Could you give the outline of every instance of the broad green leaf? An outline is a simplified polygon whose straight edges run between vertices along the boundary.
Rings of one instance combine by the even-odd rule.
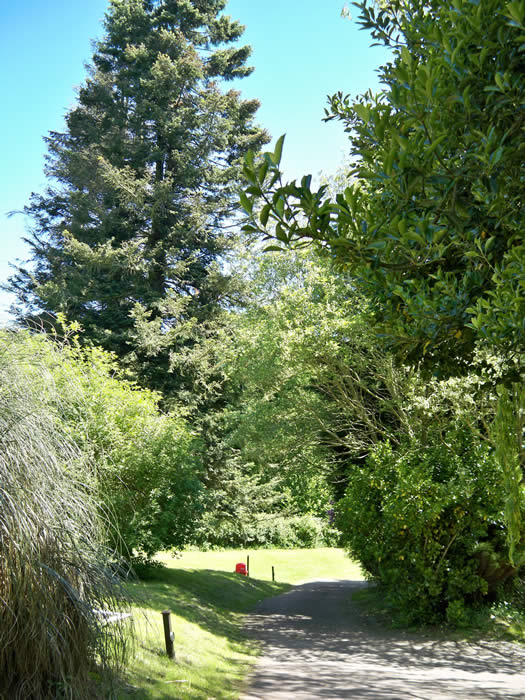
[[[261,211],[260,216],[260,221],[263,227],[267,225],[271,208],[271,204],[267,203],[269,204],[265,204]]]
[[[282,157],[283,146],[285,138],[285,135],[281,135],[277,141],[274,152],[270,154],[270,158],[273,164],[277,166],[279,165]]]
[[[241,191],[239,197],[242,208],[249,214],[251,214],[253,210],[253,200],[249,199],[245,193],[245,192]]]

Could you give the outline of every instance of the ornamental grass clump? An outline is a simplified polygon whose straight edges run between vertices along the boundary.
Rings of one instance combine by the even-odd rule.
[[[5,331],[0,334],[0,697],[12,700],[95,697],[124,659],[129,633],[124,627],[125,622],[105,626],[103,618],[95,611],[106,609],[122,611],[125,601],[121,594],[116,571],[103,545],[104,531],[90,478],[89,466],[77,446],[68,438],[60,420],[60,396],[45,365],[19,341],[19,334]]]

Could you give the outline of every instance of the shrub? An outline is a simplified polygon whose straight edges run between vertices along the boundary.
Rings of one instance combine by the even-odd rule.
[[[466,434],[456,433],[440,444],[426,448],[414,444],[394,452],[389,444],[377,445],[363,467],[352,470],[345,498],[339,503],[337,523],[342,531],[343,543],[371,577],[384,586],[387,598],[398,610],[403,611],[405,622],[435,622],[445,619],[459,624],[465,619],[465,607],[488,596],[495,597],[503,580],[516,572],[506,559],[501,470],[485,446],[475,442]]]
[[[160,396],[125,379],[111,354],[95,347],[80,348],[74,337],[61,341],[57,338],[52,342],[42,333],[32,335],[26,332],[13,334],[11,341],[16,352],[33,354],[49,375],[54,390],[48,399],[55,409],[63,431],[85,456],[89,456],[93,471],[93,482],[98,489],[98,497],[116,525],[108,544],[128,558],[136,553],[150,557],[158,550],[185,545],[192,536],[195,521],[200,515],[202,486],[199,477],[201,467],[200,442],[181,415],[162,413],[159,409]]]
[[[0,698],[91,698],[97,694],[90,682],[94,671],[105,674],[118,667],[124,658],[127,638],[120,624],[103,627],[95,611],[99,609],[121,610],[124,604],[115,570],[107,563],[115,558],[104,546],[106,524],[101,520],[89,464],[73,441],[65,435],[60,414],[61,399],[52,375],[29,344],[22,343],[20,334],[1,332],[0,337]]]
[[[101,498],[114,515],[118,529],[118,538],[115,544],[124,556],[137,552],[150,557],[162,549],[185,546],[192,539],[196,520],[200,517],[202,484],[199,479],[200,459],[200,444],[181,417],[160,414],[157,407],[157,399],[148,392],[129,386],[103,375],[95,376],[96,370],[92,370],[88,382],[87,391],[95,396],[84,416],[84,423],[90,431],[97,425],[96,448]],[[97,393],[97,384],[104,387]]]
[[[259,513],[249,521],[244,523],[238,520],[221,518],[211,514],[203,518],[200,528],[196,535],[197,544],[205,548],[214,547],[238,547],[313,548],[323,546],[333,546],[337,541],[339,534],[337,530],[329,526],[320,518],[310,515],[286,516],[274,514]]]

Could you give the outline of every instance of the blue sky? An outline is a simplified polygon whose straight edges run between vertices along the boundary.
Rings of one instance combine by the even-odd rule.
[[[244,40],[253,46],[252,64],[256,71],[238,85],[244,96],[262,101],[257,120],[271,133],[274,140],[283,133],[287,134],[283,165],[286,174],[290,179],[304,174],[333,173],[340,166],[349,143],[339,124],[322,122],[326,96],[339,90],[354,95],[379,88],[376,69],[389,58],[384,48],[370,48],[371,38],[359,29],[355,21],[340,17],[345,0],[230,0],[226,12],[246,25]],[[91,40],[103,36],[102,19],[108,5],[107,0],[28,0],[22,3],[0,0],[0,52],[2,107],[0,111],[0,225],[1,229],[0,282],[5,281],[10,273],[8,263],[27,258],[27,248],[21,240],[27,225],[22,215],[7,218],[7,212],[22,209],[32,191],[40,191],[46,186],[43,171],[45,147],[43,137],[51,130],[62,130],[64,113],[74,104],[75,90],[85,79],[85,64],[91,58]],[[0,291],[0,323],[5,320],[10,298]]]

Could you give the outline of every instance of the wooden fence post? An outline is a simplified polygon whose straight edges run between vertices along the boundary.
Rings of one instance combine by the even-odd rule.
[[[275,573],[274,566],[272,566],[272,582],[275,582]]]
[[[250,574],[250,557],[251,556],[247,555],[247,575],[249,578]]]
[[[174,642],[174,634],[171,627],[171,613],[168,609],[162,612],[164,631],[166,650],[167,654],[170,659],[175,659]]]

